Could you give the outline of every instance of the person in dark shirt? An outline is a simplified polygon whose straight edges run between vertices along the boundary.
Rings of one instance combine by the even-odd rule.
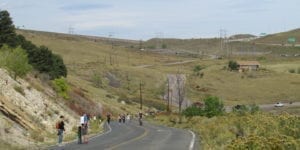
[[[144,113],[140,112],[138,114],[139,125],[142,126],[143,122],[142,121],[143,114]]]
[[[78,144],[82,144],[82,127],[80,126],[78,126],[78,133],[77,131],[78,135]]]
[[[107,123],[110,124],[111,116],[111,114],[109,113],[107,113]]]
[[[65,129],[64,124],[65,126],[64,121],[64,116],[60,116],[60,120],[58,126],[58,145],[61,146],[62,146],[63,136]]]

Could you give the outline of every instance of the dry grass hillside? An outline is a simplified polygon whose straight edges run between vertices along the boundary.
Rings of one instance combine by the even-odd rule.
[[[250,38],[254,38],[257,36],[250,34],[235,34],[237,35],[233,35],[228,38],[231,39],[245,39]]]
[[[46,45],[55,53],[61,54],[66,63],[69,72],[68,79],[69,82],[87,91],[86,94],[94,100],[102,103],[104,107],[115,112],[129,111],[134,112],[138,110],[139,94],[139,86],[141,81],[142,84],[144,104],[150,106],[161,109],[165,109],[165,103],[161,100],[167,88],[166,83],[166,75],[179,73],[186,74],[187,78],[186,91],[186,98],[196,102],[208,95],[213,95],[222,98],[227,105],[257,103],[273,103],[279,100],[288,101],[300,101],[299,89],[300,89],[299,83],[300,77],[297,71],[299,67],[300,60],[296,58],[279,58],[257,55],[248,56],[243,54],[230,58],[237,60],[259,60],[262,68],[259,72],[249,72],[245,73],[231,72],[225,69],[228,64],[228,60],[201,59],[187,56],[168,55],[133,49],[129,47],[120,45],[112,47],[110,43],[92,40],[81,36],[72,35],[68,38],[61,34],[40,32],[31,32],[22,30],[18,32],[37,45]],[[173,43],[186,50],[192,41],[195,45],[199,44],[197,40],[181,40]],[[213,42],[204,47],[213,49],[217,47],[218,39],[200,40],[205,43]],[[196,65],[199,65],[205,68],[200,71],[205,75],[201,78],[195,75],[193,70]],[[94,74],[100,76],[101,80],[101,85],[95,88],[93,78]],[[252,46],[251,43],[238,42],[236,45],[243,47]],[[290,73],[289,69],[294,69],[296,73]],[[124,101],[130,105],[125,105],[119,102]],[[276,47],[271,47],[270,50],[279,49]],[[297,48],[290,51],[297,52]],[[281,52],[271,51],[277,54]],[[154,39],[152,43],[156,43]],[[170,46],[166,48],[172,49]]]
[[[193,54],[210,53],[208,54],[216,53],[220,51],[220,39],[216,38],[208,39],[165,39],[153,38],[155,39],[151,39],[145,42],[143,46],[147,48],[148,49],[169,49],[183,53],[186,52],[195,53]]]
[[[296,44],[300,44],[300,29],[294,29],[296,30],[292,30],[290,31],[284,32],[268,35],[266,36],[255,40],[255,42],[259,43],[263,43],[278,44],[287,44],[288,42],[288,38],[292,37],[296,38]]]

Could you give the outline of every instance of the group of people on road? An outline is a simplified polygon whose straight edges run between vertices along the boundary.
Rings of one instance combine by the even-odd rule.
[[[123,114],[119,114],[117,117],[118,122],[119,124],[127,122],[129,123],[131,121],[132,117],[128,112],[125,116],[124,112]],[[142,121],[143,113],[141,112],[139,112],[136,116],[138,119],[140,125],[142,125]],[[107,113],[107,123],[110,124],[112,117],[111,113]]]
[[[78,138],[78,144],[87,144],[88,142],[88,136],[87,138],[89,124],[90,116],[84,113],[80,118],[80,126],[79,124],[77,132]],[[65,130],[64,116],[60,116],[58,121],[56,122],[56,126],[58,138],[58,146],[62,146],[63,137]]]
[[[124,115],[126,114],[119,114],[118,116],[118,120],[119,124],[123,122],[124,123],[125,123],[126,119],[129,123],[131,118],[130,114]]]
[[[88,142],[88,137],[87,137],[89,125],[90,116],[84,113],[80,118],[80,124],[78,127],[77,133],[78,137],[78,144],[87,144]],[[63,136],[65,132],[65,129],[64,116],[60,116],[58,121],[56,122],[56,126],[58,138],[58,146],[62,146]],[[118,116],[118,120],[119,124],[127,122],[131,122],[132,117],[128,112],[125,116],[125,114],[119,114]],[[140,112],[135,116],[138,118],[139,125],[140,125],[144,124],[142,122],[143,114],[144,113]],[[112,117],[111,113],[107,113],[107,123],[110,124]]]
[[[88,131],[88,127],[90,118],[89,115],[85,114],[83,114],[80,118],[80,125],[78,127],[78,144],[87,144],[88,142],[88,136],[87,138]]]

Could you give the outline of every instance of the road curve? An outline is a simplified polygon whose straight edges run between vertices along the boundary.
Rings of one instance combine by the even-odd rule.
[[[78,144],[75,142],[67,144],[61,147],[54,147],[50,150],[58,150],[62,149],[67,150],[136,150],[134,149],[143,150],[193,150],[197,148],[193,147],[198,145],[195,141],[195,135],[190,131],[179,129],[172,128],[145,123],[143,126],[140,126],[134,121],[130,122],[122,123],[112,122],[108,127],[106,124],[107,129],[106,132],[95,137],[90,139],[88,144]]]

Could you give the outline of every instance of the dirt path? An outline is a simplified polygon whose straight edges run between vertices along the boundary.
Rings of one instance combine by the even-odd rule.
[[[197,60],[184,60],[186,61],[181,61],[168,63],[162,64],[165,66],[177,65],[184,64],[196,61]],[[143,65],[135,66],[135,68],[146,68],[156,66],[158,65],[149,65],[145,64]]]

